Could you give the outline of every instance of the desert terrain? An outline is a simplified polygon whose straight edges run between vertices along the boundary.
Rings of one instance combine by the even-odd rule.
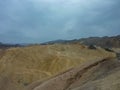
[[[58,43],[50,44],[42,45],[44,44],[38,45],[31,45],[20,47],[1,48],[0,51],[0,90],[119,90],[120,86],[120,57],[119,58],[120,49],[115,47],[113,48],[103,48],[99,46],[89,45],[80,44],[80,42],[76,42],[70,43],[72,42],[68,43]]]

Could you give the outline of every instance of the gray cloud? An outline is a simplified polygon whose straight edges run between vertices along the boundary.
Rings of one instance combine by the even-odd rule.
[[[120,5],[119,7],[120,1],[118,0],[1,0],[0,3],[0,41],[4,42],[15,43],[30,43],[43,42],[51,40],[60,39],[71,39],[84,37],[95,36],[115,35],[120,34],[120,29],[119,31],[120,25]]]

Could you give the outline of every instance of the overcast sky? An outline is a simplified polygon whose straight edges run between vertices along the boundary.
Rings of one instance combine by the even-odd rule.
[[[60,39],[76,39],[84,37],[95,36],[111,36],[120,34],[120,0],[0,0],[0,42],[11,43],[38,43],[43,42]]]

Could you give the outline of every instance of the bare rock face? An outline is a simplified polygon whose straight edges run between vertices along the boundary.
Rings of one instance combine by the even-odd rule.
[[[118,60],[114,59],[101,59],[103,60],[98,60],[90,62],[91,63],[86,63],[82,65],[81,66],[68,71],[59,75],[48,80],[44,82],[43,82],[37,86],[33,87],[33,89],[31,90],[119,90],[120,88],[120,62]]]

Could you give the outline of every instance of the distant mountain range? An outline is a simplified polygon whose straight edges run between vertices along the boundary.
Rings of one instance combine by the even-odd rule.
[[[85,38],[70,40],[59,40],[51,41],[43,43],[41,43],[41,45],[45,45],[56,44],[68,44],[73,43],[71,44],[76,43],[78,43],[86,45],[94,45],[99,46],[105,48],[112,48],[112,47],[116,48],[120,48],[120,35],[116,35],[118,36],[107,37],[109,36],[101,37],[93,37]],[[35,45],[33,44],[9,44],[1,43],[0,41],[0,48],[4,48],[17,47],[26,46],[31,45]]]
[[[17,47],[21,47],[23,45],[17,44],[5,44],[0,42],[0,48],[4,49],[4,48]]]
[[[57,40],[48,42],[42,43],[43,45],[54,44],[66,44],[69,43],[67,44],[72,43],[79,43],[87,45],[93,45],[100,46],[105,48],[109,48],[113,47],[118,48],[120,47],[120,35],[116,36],[108,37],[109,36],[101,37],[93,37],[85,38],[70,40]]]

